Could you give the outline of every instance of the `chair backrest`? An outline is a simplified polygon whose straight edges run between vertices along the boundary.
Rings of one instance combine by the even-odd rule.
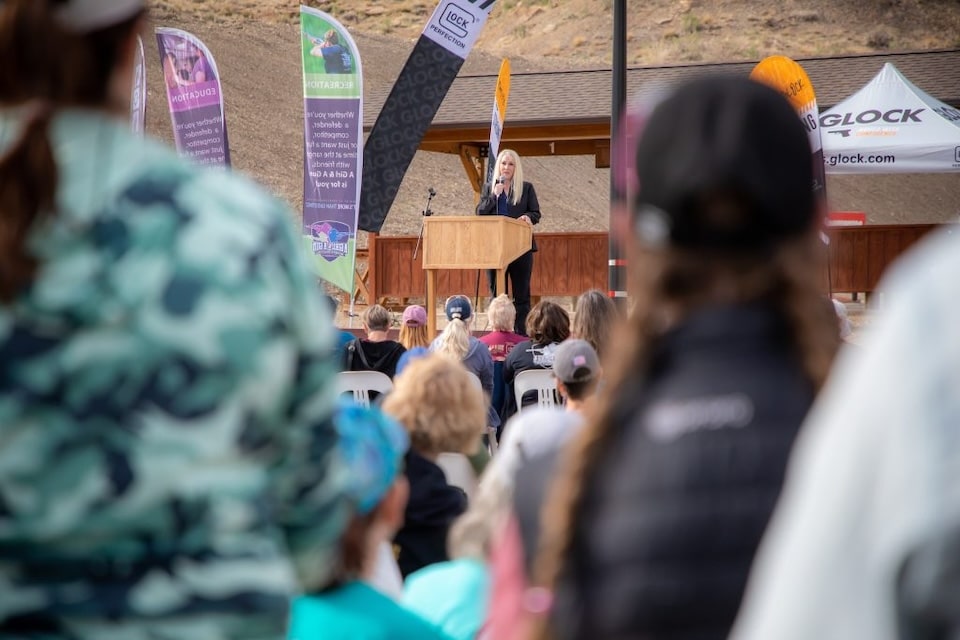
[[[556,387],[552,371],[548,369],[530,369],[518,373],[514,380],[514,389],[518,412],[523,411],[522,402],[524,394],[529,391],[537,390],[537,406],[546,407],[553,407],[556,403],[556,397],[554,392]]]
[[[499,449],[498,430],[496,427],[487,427],[486,436],[487,434],[487,448],[491,457],[497,455]]]
[[[393,386],[391,379],[385,374],[377,371],[345,371],[337,374],[338,394],[347,393],[352,393],[354,401],[364,407],[370,407],[370,392],[374,391],[381,394],[389,392]]]
[[[472,499],[478,484],[477,477],[469,460],[464,454],[447,452],[438,454],[437,464],[444,472],[448,484],[459,487],[466,493],[468,499]]]

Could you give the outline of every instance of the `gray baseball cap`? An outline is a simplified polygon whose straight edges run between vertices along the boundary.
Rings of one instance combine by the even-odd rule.
[[[599,375],[600,369],[600,364],[598,356],[595,350],[587,341],[580,339],[568,339],[561,343],[554,353],[553,372],[555,377],[564,383],[577,383],[591,381]]]

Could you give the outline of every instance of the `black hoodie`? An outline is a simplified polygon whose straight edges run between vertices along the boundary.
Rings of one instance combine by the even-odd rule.
[[[447,535],[451,523],[467,509],[467,495],[459,488],[448,484],[442,469],[431,461],[412,451],[408,451],[405,458],[405,473],[409,482],[410,494],[405,513],[404,525],[396,535],[394,541],[399,548],[398,564],[403,577],[427,565],[448,560],[447,547]]]
[[[361,339],[356,339],[345,346],[345,354],[344,371],[367,371],[372,370],[382,372],[392,379],[395,375],[397,363],[402,355],[406,350],[404,346],[398,342],[391,340],[377,342]]]

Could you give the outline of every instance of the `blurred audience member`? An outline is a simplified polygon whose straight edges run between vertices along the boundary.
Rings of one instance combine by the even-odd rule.
[[[479,339],[487,346],[494,362],[503,362],[515,346],[525,341],[526,337],[513,332],[516,316],[516,309],[511,299],[505,294],[500,294],[491,301],[487,311],[488,320],[493,330]]]
[[[447,358],[432,355],[412,361],[396,379],[394,388],[383,402],[383,410],[398,420],[410,434],[411,446],[405,460],[405,472],[410,484],[410,495],[403,526],[394,539],[399,548],[398,564],[404,576],[427,565],[447,560],[446,539],[451,522],[465,511],[467,499],[462,490],[447,483],[443,470],[436,463],[437,456],[444,452],[456,452],[468,455],[476,451],[486,423],[485,401],[482,392],[462,365]]]
[[[592,289],[585,292],[578,298],[576,308],[571,327],[571,336],[588,341],[601,359],[606,356],[606,346],[614,333],[619,319],[619,315],[614,301],[608,296],[598,289]]]
[[[405,352],[400,358],[397,363],[396,370],[396,376],[399,376],[409,364],[420,358],[430,355],[429,349],[425,347],[413,347]]]
[[[480,488],[467,510],[451,527],[449,537],[449,549],[452,560],[427,566],[407,577],[402,604],[442,629],[447,635],[456,640],[470,640],[477,638],[487,618],[491,593],[490,557],[510,510],[510,488],[495,479],[487,480],[486,474]]]
[[[560,344],[554,355],[553,371],[558,395],[565,400],[565,406],[531,408],[511,418],[489,475],[497,475],[502,482],[512,486],[515,473],[523,460],[546,454],[556,454],[581,427],[585,419],[584,411],[588,402],[595,396],[602,371],[597,354],[591,345],[584,340],[568,339]]]
[[[249,639],[283,637],[291,595],[326,583],[335,569],[337,539],[348,514],[331,415],[334,404],[334,334],[314,281],[302,260],[290,209],[236,172],[206,169],[180,158],[169,147],[131,133],[129,107],[138,37],[146,34],[145,0],[5,0],[0,3],[0,545],[0,637],[84,640],[112,638]]]
[[[553,478],[557,460],[563,448],[583,427],[588,402],[595,396],[602,372],[597,354],[591,345],[584,340],[568,339],[556,350],[553,368],[558,391],[566,400],[565,407],[533,408],[512,417],[498,455],[484,477],[484,483],[497,481],[513,490],[513,509],[496,550],[492,557],[494,588],[490,637],[507,637],[527,628],[525,607],[530,597],[528,590],[539,538],[541,513],[548,487]],[[536,599],[536,591],[531,591],[532,597]]]
[[[505,360],[503,378],[507,387],[508,407],[506,413],[508,417],[516,412],[517,402],[512,391],[513,380],[520,372],[531,369],[552,369],[554,353],[559,344],[570,336],[570,321],[568,312],[555,303],[545,300],[536,304],[531,310],[526,319],[526,328],[529,339],[515,346]],[[536,403],[536,392],[529,392],[521,401],[523,407]]]
[[[397,639],[444,638],[443,634],[429,623],[370,586],[368,581],[383,543],[390,540],[402,523],[410,487],[401,471],[409,440],[402,426],[376,409],[366,409],[347,404],[340,409],[335,420],[340,438],[339,446],[348,474],[348,492],[355,511],[340,539],[340,571],[328,584],[294,600],[288,634],[290,640],[321,637],[330,640],[362,638]]]
[[[501,427],[505,418],[506,404],[507,395],[503,375],[504,362],[514,347],[528,338],[513,332],[516,318],[516,309],[510,298],[504,294],[500,294],[492,300],[487,310],[488,318],[493,330],[479,339],[487,346],[494,363],[494,386],[491,402],[493,408],[501,419]],[[500,437],[499,429],[496,437]]]
[[[430,346],[431,351],[461,363],[471,373],[478,377],[487,400],[487,425],[496,429],[500,424],[500,417],[491,404],[494,386],[494,364],[487,346],[471,334],[471,327],[473,319],[473,311],[469,299],[463,295],[453,295],[445,303],[445,313],[449,323]]]
[[[565,465],[548,507],[543,554],[538,567],[538,584],[554,585],[553,603],[540,635],[553,638],[725,639],[732,627],[753,557],[781,487],[787,457],[799,426],[829,370],[838,342],[836,317],[820,292],[819,208],[813,196],[811,151],[803,124],[782,94],[741,77],[700,78],[682,86],[652,111],[635,156],[637,192],[632,194],[630,218],[637,241],[630,258],[635,306],[631,319],[632,344],[623,344],[623,357],[605,389],[595,417],[563,458]]]
[[[432,565],[409,576],[405,588],[404,603],[455,638],[474,639],[487,617],[491,590],[490,559],[510,518],[515,479],[519,471],[530,461],[546,457],[553,458],[583,424],[582,409],[596,389],[601,370],[596,353],[584,340],[567,340],[556,350],[554,366],[558,389],[568,400],[565,408],[533,409],[514,417],[500,449],[482,478],[478,494],[467,511],[451,528],[449,548],[453,561]],[[529,524],[538,521],[545,487],[550,476],[548,471],[541,477],[526,477],[523,487],[516,487],[526,496],[532,486],[539,497],[535,507],[524,510],[520,528],[524,542],[534,539],[539,528]],[[515,564],[517,570],[525,575],[533,550],[518,544],[509,551],[501,549],[497,556]],[[522,598],[524,589],[514,589],[510,592]],[[526,578],[513,584],[526,585]]]
[[[900,261],[882,285],[888,303],[855,352],[844,352],[806,422],[792,457],[785,489],[755,564],[745,603],[732,638],[739,640],[844,640],[855,638],[916,640],[960,637],[960,495],[958,481],[960,474],[960,334],[957,330],[956,284],[960,276],[960,238],[955,230],[935,236]]]
[[[422,306],[416,305],[410,305],[403,311],[401,326],[399,334],[399,341],[407,350],[417,347],[429,347],[430,342],[430,338],[427,333],[427,315],[426,311]]]
[[[376,304],[367,308],[362,317],[366,338],[354,340],[346,346],[344,371],[378,371],[394,378],[397,362],[406,350],[402,344],[389,338],[391,319],[390,312],[380,305]]]

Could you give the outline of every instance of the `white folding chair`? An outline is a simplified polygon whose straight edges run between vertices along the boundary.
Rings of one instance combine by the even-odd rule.
[[[468,458],[464,454],[449,452],[438,454],[437,465],[443,470],[448,484],[459,487],[466,493],[468,500],[472,498],[476,490],[478,482],[476,475]]]
[[[518,413],[522,408],[522,399],[525,393],[533,390],[537,390],[537,406],[544,407],[553,407],[556,403],[555,390],[556,386],[552,371],[548,369],[532,369],[520,372],[514,379],[514,389]]]
[[[499,443],[497,439],[497,428],[495,427],[488,426],[486,432],[488,440],[488,444],[487,448],[491,457],[495,456],[498,452],[499,448]]]
[[[364,407],[370,407],[370,392],[374,391],[382,394],[391,391],[393,386],[391,379],[384,373],[376,371],[349,371],[337,373],[338,394],[352,393],[354,401]]]

